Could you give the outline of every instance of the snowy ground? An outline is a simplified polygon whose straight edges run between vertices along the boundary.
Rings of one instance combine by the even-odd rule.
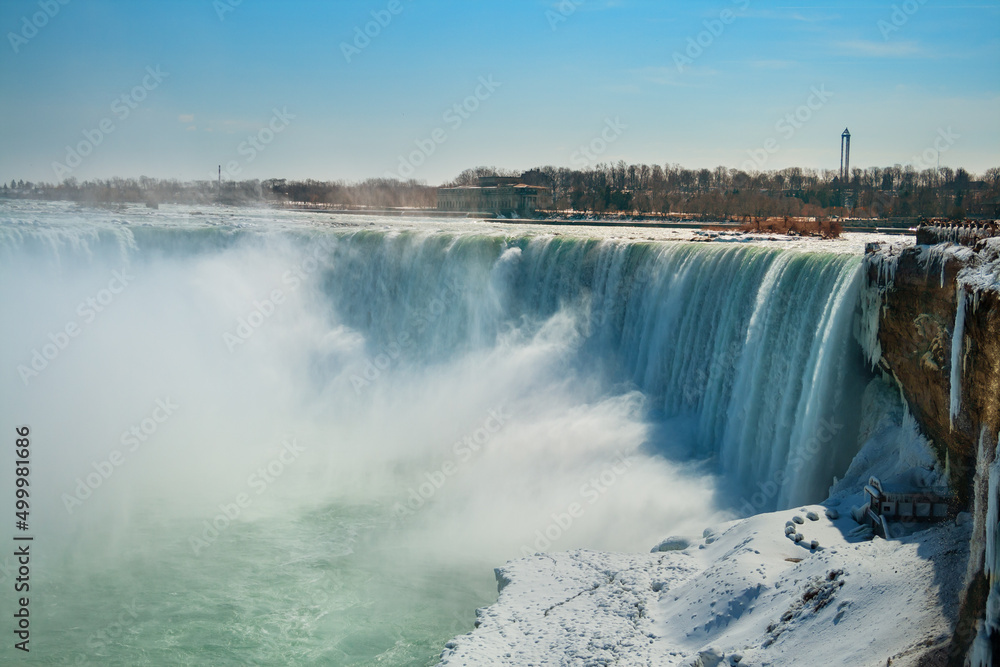
[[[626,225],[610,227],[559,226],[525,223],[512,227],[508,224],[491,221],[478,221],[479,228],[508,233],[513,229],[532,235],[564,235],[625,241],[663,241],[729,243],[746,244],[763,247],[789,249],[807,252],[824,252],[863,255],[866,244],[874,242],[910,245],[916,243],[913,235],[892,235],[862,232],[844,232],[839,239],[828,240],[815,237],[792,236],[772,233],[745,233],[737,231],[718,231],[691,229],[630,227]]]
[[[608,241],[654,241],[735,243],[812,252],[824,252],[863,255],[866,244],[871,242],[914,244],[913,235],[892,235],[862,232],[844,232],[839,239],[827,240],[818,238],[766,233],[753,234],[736,231],[721,231],[659,227],[637,227],[624,224],[610,226],[556,225],[540,223],[512,223],[498,220],[426,217],[408,218],[277,209],[265,207],[203,206],[163,204],[157,209],[150,209],[143,204],[128,204],[108,210],[86,208],[89,217],[103,215],[111,225],[137,227],[155,225],[159,227],[175,225],[189,229],[193,226],[222,226],[292,231],[304,229],[313,230],[318,226],[345,230],[358,229],[393,231],[493,234],[500,236],[566,236],[592,238]],[[6,200],[0,208],[0,220],[15,224],[59,224],[60,219],[82,208],[74,202],[43,202],[31,200]]]
[[[852,536],[858,529],[846,505],[839,514],[820,505],[754,516],[720,526],[682,549],[648,554],[617,554],[581,551],[537,555],[511,562],[497,571],[501,592],[497,603],[480,611],[477,630],[447,643],[440,665],[475,665],[845,665],[909,665],[922,653],[946,642],[954,621],[944,614],[954,612],[966,560],[970,526],[947,522],[893,541]],[[786,522],[795,519],[801,542],[785,536]]]

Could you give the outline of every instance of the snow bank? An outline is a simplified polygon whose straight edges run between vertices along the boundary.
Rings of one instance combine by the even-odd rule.
[[[898,540],[859,541],[848,536],[858,526],[849,518],[830,519],[821,505],[754,516],[719,527],[714,543],[695,538],[687,549],[646,554],[616,554],[581,551],[537,555],[511,562],[498,571],[498,580],[506,582],[497,603],[478,612],[477,630],[448,642],[439,665],[661,665],[730,664],[737,654],[745,664],[885,665],[889,657],[898,666],[948,641],[952,621],[942,610],[957,610],[957,593],[968,552],[969,527],[947,522]],[[799,526],[806,538],[798,544],[784,535],[784,523],[793,516],[805,517],[810,510],[819,518]]]
[[[976,254],[977,259],[959,273],[958,282],[974,293],[988,290],[1000,291],[1000,236],[985,240],[983,247]]]

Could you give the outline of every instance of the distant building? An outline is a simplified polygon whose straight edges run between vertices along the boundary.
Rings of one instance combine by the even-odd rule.
[[[841,158],[839,175],[841,192],[841,205],[846,208],[852,208],[853,194],[852,190],[845,190],[845,185],[851,184],[850,159],[850,149],[851,135],[847,127],[842,134],[841,151]]]
[[[846,127],[842,135],[841,153],[840,174],[840,178],[842,182],[849,182],[851,177],[850,170],[850,148],[851,134]]]
[[[494,177],[480,177],[478,186],[462,186],[451,188],[439,188],[437,195],[437,209],[441,211],[461,211],[473,213],[487,213],[497,215],[525,217],[533,217],[537,211],[540,197],[549,192],[548,188],[521,183],[519,177]]]

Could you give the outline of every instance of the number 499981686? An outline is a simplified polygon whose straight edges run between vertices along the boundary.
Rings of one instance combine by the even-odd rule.
[[[15,482],[16,486],[15,495],[15,513],[16,519],[15,526],[20,530],[24,531],[28,530],[30,486],[29,476],[30,472],[30,430],[27,425],[15,428],[17,436],[15,443],[16,462],[15,471],[16,475]]]

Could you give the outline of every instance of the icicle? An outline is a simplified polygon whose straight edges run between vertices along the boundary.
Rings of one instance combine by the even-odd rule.
[[[897,252],[901,249],[896,246],[882,245],[879,250],[865,256],[862,270],[865,277],[859,300],[861,312],[855,323],[854,336],[861,346],[866,359],[872,368],[876,367],[881,360],[882,352],[878,336],[881,312],[885,295],[893,285],[900,255]],[[867,277],[870,266],[875,268],[877,277],[874,283]]]
[[[998,440],[995,457],[989,468],[985,537],[984,571],[989,583],[989,593],[987,597],[984,622],[980,628],[971,648],[969,664],[973,667],[990,667],[995,664],[990,635],[1000,633],[1000,438]],[[974,534],[973,541],[978,535]]]
[[[862,289],[859,300],[861,311],[856,323],[855,337],[861,346],[867,360],[873,369],[881,359],[881,348],[878,336],[881,310],[883,298],[883,291],[876,287],[870,285]]]
[[[985,564],[984,568],[985,574],[993,579],[1000,573],[1000,545],[997,540],[1000,536],[1000,438],[998,438],[997,448],[995,452],[995,457],[990,467],[989,473],[988,502],[986,524]],[[993,618],[994,624],[1000,624],[1000,618]]]
[[[954,429],[954,420],[958,416],[961,406],[962,358],[961,354],[963,346],[966,303],[966,293],[963,286],[957,285],[957,304],[955,324],[952,335],[950,390],[950,429]]]

